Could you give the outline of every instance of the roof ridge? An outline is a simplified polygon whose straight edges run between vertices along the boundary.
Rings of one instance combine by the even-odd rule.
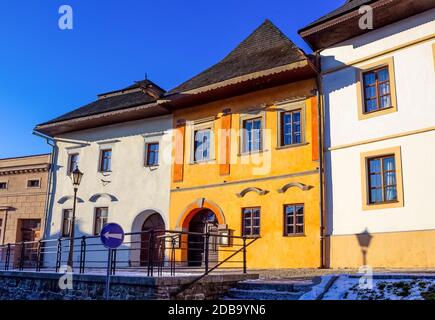
[[[241,49],[252,41],[263,29],[267,28],[271,28],[271,31],[275,32],[276,34],[280,36],[281,39],[289,43],[292,47],[297,48],[297,46],[270,20],[269,19],[265,19],[265,21],[260,25],[252,32],[241,42],[223,59],[221,60],[223,61],[232,56],[236,52]]]
[[[265,19],[262,23],[221,60],[172,89],[167,92],[167,96],[177,92],[186,91],[240,76],[292,63],[306,58],[306,54],[269,19]]]

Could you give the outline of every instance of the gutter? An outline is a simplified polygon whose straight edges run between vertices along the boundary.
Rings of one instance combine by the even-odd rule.
[[[320,209],[320,266],[321,269],[327,268],[326,263],[326,256],[327,252],[326,243],[326,216],[325,203],[324,170],[324,128],[324,120],[323,113],[324,99],[322,82],[321,75],[321,61],[319,53],[315,52],[316,63],[319,71],[316,78],[317,86],[318,122],[319,124],[318,134],[319,146],[319,181],[320,185],[319,189],[320,195],[320,199],[319,203]]]

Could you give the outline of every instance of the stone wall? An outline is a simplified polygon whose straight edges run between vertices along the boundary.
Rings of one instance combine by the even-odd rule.
[[[219,274],[207,276],[177,295],[176,293],[194,280],[197,276],[162,277],[157,278],[138,276],[111,276],[110,299],[117,300],[156,300],[161,299],[188,300],[217,299],[223,295],[239,281],[250,279],[257,279],[259,275],[251,274]],[[0,300],[104,300],[106,276],[102,275],[72,275],[73,289],[60,289],[59,281],[63,274],[47,273],[4,271],[0,271]]]

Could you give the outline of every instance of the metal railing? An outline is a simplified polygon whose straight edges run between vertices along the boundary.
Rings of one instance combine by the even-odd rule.
[[[112,256],[111,275],[120,274],[124,272],[138,272],[152,277],[157,276],[174,276],[180,274],[198,274],[202,277],[216,270],[222,270],[247,272],[247,247],[259,238],[254,238],[209,232],[203,233],[166,230],[149,230],[140,232],[126,233],[124,243],[118,248],[111,251]],[[60,238],[0,245],[0,270],[21,270],[66,272],[70,244],[71,238]],[[82,236],[74,238],[73,271],[81,273],[101,273],[107,271],[107,265],[109,250],[102,245],[99,236]]]

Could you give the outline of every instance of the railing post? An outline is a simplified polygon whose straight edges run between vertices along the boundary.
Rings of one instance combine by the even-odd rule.
[[[154,261],[153,263],[154,247],[154,230],[151,230],[150,233],[149,243],[148,258],[148,276],[153,276],[153,267]]]
[[[56,273],[59,272],[59,271],[61,264],[62,245],[62,240],[60,237],[58,240],[57,248],[56,261],[56,265],[55,267]]]
[[[41,256],[42,242],[40,239],[38,242],[37,254],[36,269],[37,273],[38,272],[40,271],[41,267],[40,268],[41,262]]]
[[[19,270],[23,270],[24,268],[24,261],[25,247],[25,243],[23,242],[21,242],[20,260],[19,265]]]
[[[205,274],[208,274],[209,266],[209,247],[210,235],[208,229],[205,235],[205,257],[204,261],[205,267]]]
[[[164,238],[159,238],[157,242],[157,256],[158,260],[157,262],[158,272],[157,270],[159,278],[161,276],[162,276],[163,269],[162,265],[164,262],[164,254],[163,249],[164,243],[163,245]]]
[[[11,245],[9,242],[7,245],[6,256],[5,265],[4,269],[7,271],[9,268],[9,264],[11,252]]]
[[[176,240],[173,236],[172,239],[171,251],[170,266],[170,272],[171,276],[175,276],[175,246]]]
[[[79,269],[79,273],[84,273],[85,269],[86,250],[86,236],[82,236],[81,244],[80,249],[80,258]]]
[[[247,272],[247,263],[246,259],[247,261],[246,252],[246,236],[243,236],[243,273],[246,274]]]

